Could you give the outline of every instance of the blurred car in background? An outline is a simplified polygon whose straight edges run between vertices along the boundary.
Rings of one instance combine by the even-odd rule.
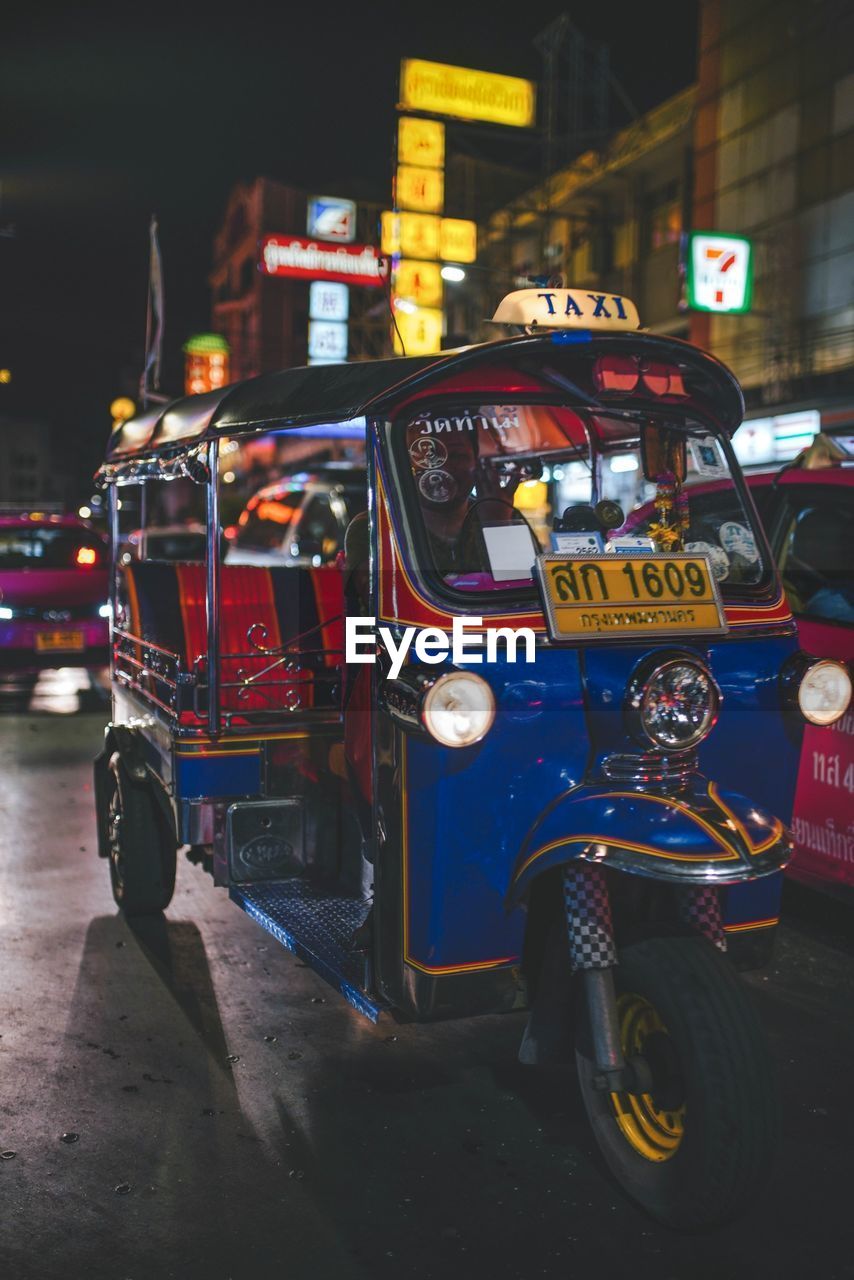
[[[809,450],[781,470],[750,474],[746,476],[781,573],[784,589],[798,624],[801,646],[809,654],[843,661],[854,669],[854,458],[846,448],[847,441],[819,435]],[[854,890],[854,707],[830,728],[806,725],[792,822],[797,851],[787,873],[802,882],[821,889]]]
[[[312,472],[295,474],[266,486],[249,499],[236,524],[226,532],[229,543],[226,559],[231,564],[318,566],[331,562],[343,545],[345,531],[351,519],[367,507],[367,482],[364,468],[345,463],[328,463]]]
[[[46,668],[75,666],[94,667],[106,665],[109,657],[108,550],[104,537],[87,522],[75,516],[37,511],[0,512],[0,671],[35,673]]]

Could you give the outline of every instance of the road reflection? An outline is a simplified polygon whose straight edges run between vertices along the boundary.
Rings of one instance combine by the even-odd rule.
[[[86,711],[94,711],[106,706],[109,697],[108,672],[99,670],[91,672],[81,668],[57,668],[34,674],[0,672],[0,714],[23,713],[70,715]]]

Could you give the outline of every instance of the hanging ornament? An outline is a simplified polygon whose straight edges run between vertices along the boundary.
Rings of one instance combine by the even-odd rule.
[[[648,534],[654,541],[659,551],[668,552],[680,549],[682,533],[676,505],[679,491],[679,487],[673,472],[662,472],[656,478],[656,493],[653,503],[659,518],[648,527]]]

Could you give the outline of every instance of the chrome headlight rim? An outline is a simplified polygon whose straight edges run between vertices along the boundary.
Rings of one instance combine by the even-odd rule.
[[[797,685],[796,700],[799,711],[805,722],[816,727],[826,728],[838,723],[851,707],[854,685],[848,665],[841,660],[829,658],[808,659]],[[816,718],[815,714],[810,714],[804,706],[803,696],[809,681],[818,671],[831,669],[841,674],[848,690],[847,699],[841,709],[828,718]]]
[[[423,693],[420,710],[420,718],[422,726],[431,739],[440,745],[456,750],[475,745],[483,740],[492,728],[495,720],[497,707],[494,693],[488,682],[476,672],[460,668],[442,673],[432,681]],[[474,684],[484,696],[486,720],[482,728],[476,733],[469,736],[463,741],[455,741],[437,732],[436,723],[430,719],[433,706],[452,684],[464,681]]]
[[[649,656],[641,662],[630,678],[624,703],[626,724],[630,735],[644,747],[672,756],[693,752],[711,733],[719,717],[723,695],[707,664],[694,653],[672,651]],[[644,720],[644,703],[652,682],[671,667],[689,666],[707,681],[709,693],[709,707],[701,726],[687,739],[678,743],[671,743],[652,733]]]

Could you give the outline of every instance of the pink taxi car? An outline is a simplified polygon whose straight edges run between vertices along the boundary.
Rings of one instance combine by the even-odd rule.
[[[797,619],[801,645],[807,653],[845,662],[854,674],[854,460],[846,461],[823,437],[798,463],[775,473],[754,474],[747,477],[781,573],[790,606]],[[828,890],[854,891],[854,703],[845,715],[830,727],[806,725],[792,823],[797,849],[787,874],[807,884]]]
[[[72,666],[97,667],[109,662],[108,552],[105,540],[98,531],[77,517],[33,511],[14,514],[0,513],[0,672],[33,673],[46,668]]]

